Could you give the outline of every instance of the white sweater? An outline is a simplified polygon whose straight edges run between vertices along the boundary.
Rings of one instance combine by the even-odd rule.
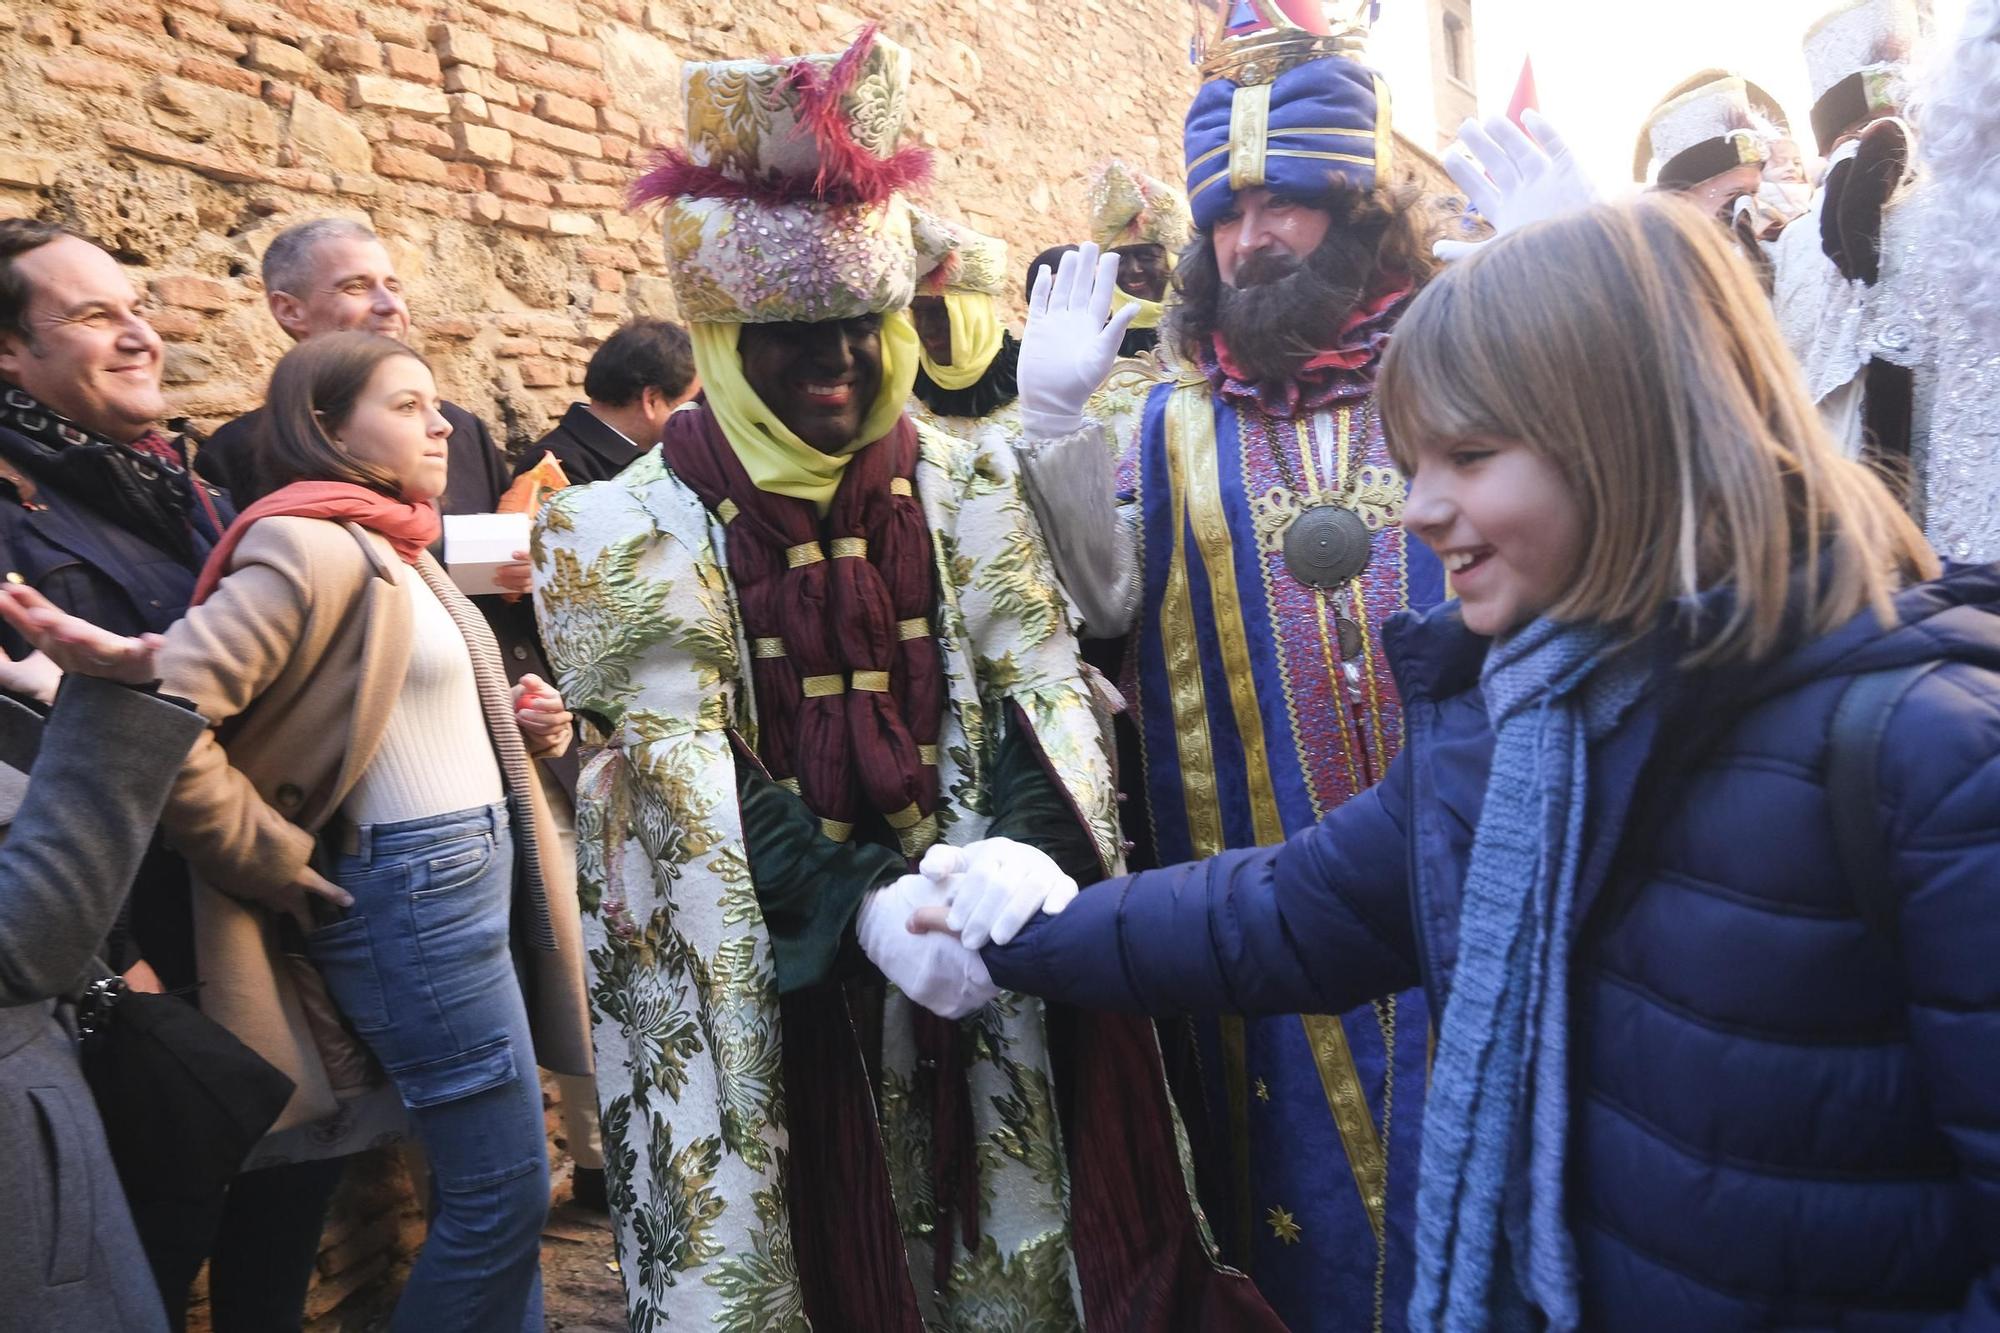
[[[342,814],[355,825],[399,822],[499,803],[504,792],[500,770],[484,720],[468,648],[449,612],[413,570],[401,580],[412,608],[412,652],[408,672],[377,753],[345,801]]]

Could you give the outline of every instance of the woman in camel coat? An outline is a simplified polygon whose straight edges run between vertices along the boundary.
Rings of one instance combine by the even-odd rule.
[[[591,1063],[574,879],[526,761],[568,747],[570,719],[550,687],[529,679],[509,693],[489,630],[424,549],[437,531],[432,497],[443,487],[443,424],[430,371],[408,348],[374,335],[342,333],[301,343],[278,366],[269,395],[278,426],[273,465],[293,482],[246,511],[206,569],[188,617],[170,631],[161,660],[163,689],[188,699],[215,727],[194,745],[163,822],[196,874],[195,929],[202,1007],[299,1085],[276,1130],[305,1127],[304,1142],[339,1134],[366,1065],[343,1030],[350,1028],[384,1069],[424,1141],[437,1180],[436,1217],[394,1327],[541,1328],[536,1252],[548,1185],[535,1062],[558,1073],[589,1074]],[[319,980],[346,1022],[331,1021]]]

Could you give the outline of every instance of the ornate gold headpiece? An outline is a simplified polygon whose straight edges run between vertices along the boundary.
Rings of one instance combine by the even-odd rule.
[[[1339,4],[1325,4],[1318,0],[1224,0],[1221,28],[1203,50],[1199,68],[1204,81],[1222,79],[1244,86],[1270,84],[1289,69],[1333,55],[1360,58],[1365,48],[1372,0],[1339,0]]]

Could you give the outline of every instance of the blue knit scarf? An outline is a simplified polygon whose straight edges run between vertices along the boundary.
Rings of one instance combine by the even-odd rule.
[[[1410,1310],[1411,1329],[1451,1333],[1546,1328],[1563,1333],[1579,1324],[1577,1261],[1565,1220],[1563,1190],[1568,1117],[1567,1051],[1569,928],[1589,802],[1589,744],[1609,732],[1637,699],[1648,679],[1641,652],[1610,653],[1611,638],[1602,628],[1542,620],[1491,646],[1482,674],[1483,693],[1496,744],[1463,894],[1458,961],[1445,1010],[1425,1116],[1418,1195],[1417,1272]]]

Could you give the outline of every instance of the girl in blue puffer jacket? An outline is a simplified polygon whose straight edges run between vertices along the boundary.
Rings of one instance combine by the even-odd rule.
[[[1939,567],[1890,491],[1828,442],[1753,275],[1715,226],[1682,203],[1654,196],[1538,225],[1494,241],[1430,285],[1401,321],[1380,382],[1390,442],[1411,483],[1402,522],[1446,561],[1459,600],[1388,633],[1408,743],[1382,784],[1287,843],[1107,882],[1064,902],[1059,873],[1012,844],[978,843],[952,868],[950,925],[978,945],[995,986],[1101,1008],[1177,1013],[1335,1013],[1421,983],[1441,1018],[1422,1146],[1413,1329],[2000,1330],[2000,571]],[[928,909],[911,928],[944,928]]]

